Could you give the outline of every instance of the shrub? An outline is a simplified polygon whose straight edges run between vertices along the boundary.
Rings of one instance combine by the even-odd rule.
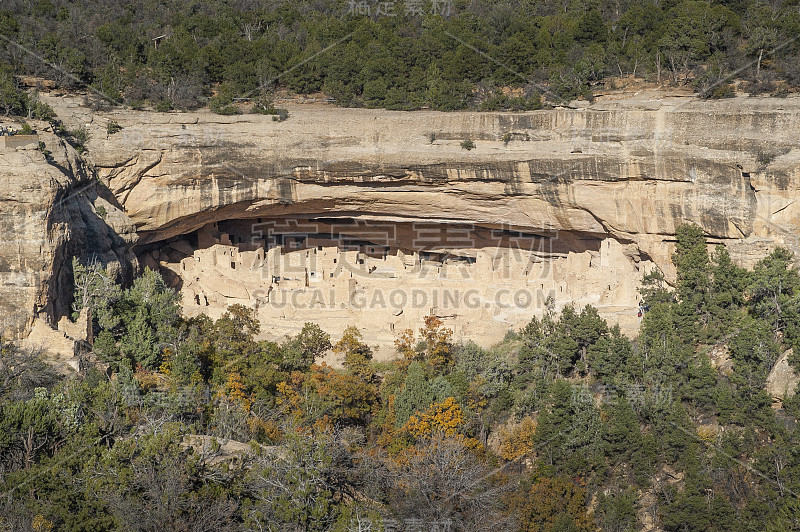
[[[774,92],[776,87],[774,83],[771,80],[759,79],[747,83],[744,88],[747,93],[751,96],[756,96],[763,93],[770,93]]]
[[[509,100],[506,95],[501,93],[502,94],[494,95],[481,102],[480,109],[482,111],[497,111],[507,109]]]
[[[48,121],[55,117],[55,113],[51,106],[38,100],[39,97],[33,96],[29,98],[28,105],[28,109],[31,117],[41,120]]]
[[[25,93],[19,86],[14,76],[14,72],[11,66],[4,63],[0,67],[0,112],[5,115],[23,115],[27,107],[27,98]]]
[[[473,149],[476,147],[474,143],[471,139],[467,139],[463,141],[462,141],[460,145],[462,149],[468,150],[468,151]]]
[[[240,114],[241,112],[233,103],[234,89],[230,84],[224,83],[219,87],[217,94],[209,99],[209,108],[213,113],[223,115],[231,115]]]
[[[19,133],[22,135],[31,135],[35,134],[35,131],[28,123],[24,122],[23,123],[22,127]]]
[[[275,115],[277,111],[272,101],[269,97],[265,96],[260,96],[255,102],[253,107],[250,112],[254,114],[271,115]]]
[[[241,111],[237,107],[232,104],[223,104],[213,98],[209,101],[209,107],[212,112],[216,114],[223,115],[232,115],[241,114]]]
[[[44,155],[46,159],[50,159],[51,155],[50,151],[46,149],[46,145],[43,141],[39,141],[37,149]]]
[[[277,121],[281,122],[286,120],[289,116],[289,113],[287,109],[283,108],[278,108],[280,109],[276,109],[276,112],[273,116],[273,121]]]
[[[84,127],[80,127],[73,130],[68,131],[67,133],[69,136],[74,147],[80,152],[85,151],[85,145],[89,138],[89,133]]]
[[[122,130],[123,128],[117,122],[113,121],[109,121],[107,125],[107,133],[110,135],[114,134]]]
[[[735,97],[735,91],[732,85],[727,83],[724,83],[714,87],[711,91],[704,93],[704,97],[710,99],[715,99],[730,98]]]
[[[759,150],[755,158],[760,170],[765,170],[774,160],[776,156],[772,153],[766,152]]]
[[[789,89],[787,85],[786,84],[782,84],[778,86],[777,86],[776,90],[770,95],[771,97],[786,98],[789,94]]]
[[[172,111],[173,107],[170,101],[166,100],[161,100],[156,103],[154,107],[155,111],[160,112],[167,112]]]
[[[533,442],[536,429],[536,422],[530,417],[524,417],[519,424],[511,428],[501,430],[500,435],[501,440],[499,453],[502,458],[506,460],[515,460],[533,451]]]

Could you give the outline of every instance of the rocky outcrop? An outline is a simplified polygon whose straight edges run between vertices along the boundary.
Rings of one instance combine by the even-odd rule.
[[[37,318],[54,327],[60,318],[70,313],[72,276],[71,258],[96,258],[107,266],[109,273],[122,278],[131,276],[136,259],[129,247],[135,239],[135,229],[112,194],[97,181],[91,168],[86,165],[70,145],[46,130],[46,124],[40,123],[39,139],[43,142],[46,152],[33,145],[0,150],[0,332],[10,336],[26,336]]]
[[[793,350],[789,349],[777,360],[766,380],[766,389],[775,404],[779,404],[785,399],[791,397],[796,393],[798,385],[800,385],[800,376],[790,364],[789,359],[792,356]]]
[[[203,113],[170,114],[123,112],[92,116],[79,107],[53,102],[82,122],[91,122],[90,154],[101,179],[108,185],[137,226],[142,244],[186,233],[214,220],[295,214],[350,213],[357,216],[392,217],[406,221],[431,220],[608,236],[636,246],[669,274],[674,228],[682,222],[701,224],[712,242],[726,242],[739,263],[750,264],[777,243],[798,249],[796,233],[800,223],[800,205],[795,200],[800,181],[800,99],[741,98],[712,102],[683,98],[638,98],[597,103],[585,109],[559,109],[520,113],[475,113],[401,112],[297,106],[287,121],[278,123],[259,115],[224,117]],[[105,125],[112,118],[125,128],[115,135],[106,136]],[[462,149],[463,140],[473,140],[476,149]]]
[[[74,323],[66,316],[62,316],[59,321],[57,330],[53,328],[43,319],[35,319],[29,335],[19,343],[23,348],[42,353],[43,359],[51,364],[58,370],[64,373],[81,371],[81,357],[86,354],[92,339],[92,321],[89,309],[84,308]]]
[[[90,133],[87,168],[70,148],[51,136],[45,138],[52,160],[33,148],[0,152],[4,180],[0,187],[0,212],[5,236],[0,253],[4,316],[15,330],[24,330],[38,310],[54,322],[69,310],[70,254],[96,254],[123,274],[130,270],[134,225],[141,246],[178,238],[217,221],[282,217],[345,216],[358,220],[377,221],[459,223],[487,229],[503,228],[545,235],[573,250],[592,266],[604,267],[600,249],[615,239],[623,252],[614,262],[631,261],[631,286],[642,276],[641,264],[655,264],[670,277],[675,227],[687,221],[703,226],[711,243],[725,242],[736,262],[748,266],[779,244],[799,252],[800,204],[796,203],[800,180],[800,99],[739,98],[713,102],[654,94],[596,103],[581,109],[564,108],[523,113],[484,113],[394,112],[314,106],[291,106],[289,120],[279,123],[261,115],[217,116],[206,112],[160,113],[119,110],[95,114],[74,98],[43,96],[69,126],[85,126]],[[123,126],[122,131],[109,135],[106,127],[111,119]],[[591,297],[577,276],[570,287]],[[93,171],[106,187],[91,183]],[[151,247],[147,259],[159,266]],[[97,216],[101,204],[106,217]]]

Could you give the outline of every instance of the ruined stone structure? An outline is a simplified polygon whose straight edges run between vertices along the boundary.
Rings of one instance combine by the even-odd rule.
[[[181,290],[184,311],[191,316],[202,312],[217,318],[230,304],[241,304],[257,309],[264,335],[275,340],[297,332],[306,321],[314,321],[326,329],[337,332],[354,323],[361,326],[368,342],[389,347],[402,329],[417,328],[425,315],[438,315],[459,339],[473,339],[486,346],[500,340],[508,330],[525,324],[534,316],[541,316],[549,304],[558,309],[566,304],[595,305],[603,314],[632,333],[638,323],[636,312],[638,305],[637,280],[654,266],[650,261],[639,258],[633,245],[623,245],[611,238],[600,241],[597,249],[579,249],[579,243],[553,234],[543,235],[474,226],[451,226],[439,224],[361,223],[351,219],[321,219],[250,221],[239,220],[208,224],[185,239],[175,240],[141,255],[143,264],[162,271]]]
[[[11,149],[29,147],[38,147],[38,135],[14,135],[12,136],[4,135],[0,137],[0,149]]]
[[[490,340],[542,310],[541,298],[554,291],[557,305],[591,303],[628,330],[635,328],[639,280],[653,266],[673,279],[674,228],[688,221],[702,226],[711,244],[724,243],[737,263],[749,266],[779,244],[799,252],[800,204],[800,99],[740,98],[711,102],[659,93],[642,94],[615,100],[599,100],[589,106],[518,113],[476,113],[402,112],[310,106],[292,107],[288,121],[276,122],[258,115],[224,117],[203,112],[159,113],[119,110],[97,114],[82,105],[80,98],[42,96],[68,127],[86,127],[90,134],[87,156],[77,159],[69,147],[49,138],[45,124],[38,125],[53,156],[48,160],[36,149],[1,151],[0,220],[10,237],[0,244],[0,316],[24,336],[37,313],[53,326],[70,310],[69,257],[90,248],[115,272],[130,272],[136,263],[132,250],[147,264],[162,271],[183,291],[185,311],[218,315],[232,301],[258,306],[264,330],[273,336],[294,331],[303,321],[318,321],[332,333],[353,322],[380,343],[392,341],[391,327],[418,326],[419,317],[432,311],[447,317],[459,337]],[[449,312],[441,299],[412,309],[357,309],[341,300],[345,295],[397,289],[410,291],[439,286],[478,291],[485,306]],[[454,229],[465,226],[475,229],[472,242],[414,242],[413,231],[425,224]],[[265,303],[312,293],[315,285],[335,294],[337,308],[288,306],[278,309]],[[493,300],[503,290],[539,290],[534,309],[509,310]],[[258,226],[282,220],[313,221],[317,229],[298,227],[273,242],[257,234]],[[342,220],[377,229],[394,223],[396,241],[350,236]],[[533,235],[531,257],[504,258],[516,235]],[[112,119],[124,129],[109,136],[106,126]],[[28,213],[38,217],[35,225],[17,225]],[[98,176],[85,195],[74,193],[90,183],[90,174]],[[331,270],[332,260],[355,266]],[[476,143],[473,151],[460,148],[465,139]],[[498,274],[497,264],[506,262],[509,273]],[[492,240],[498,233],[509,236],[504,242]]]

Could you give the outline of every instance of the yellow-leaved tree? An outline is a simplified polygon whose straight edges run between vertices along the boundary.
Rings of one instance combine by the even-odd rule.
[[[536,423],[531,417],[524,417],[519,424],[508,430],[502,432],[499,453],[502,458],[510,461],[515,460],[532,452],[534,447],[533,440],[536,430]]]
[[[448,436],[452,436],[458,433],[460,428],[464,423],[464,417],[460,406],[453,397],[449,397],[440,403],[434,403],[425,412],[412,415],[409,419],[404,428],[407,431],[414,437],[418,439],[428,437],[437,432],[441,432]]]

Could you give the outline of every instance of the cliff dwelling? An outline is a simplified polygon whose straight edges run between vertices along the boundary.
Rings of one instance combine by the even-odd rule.
[[[364,325],[368,342],[389,350],[402,329],[418,327],[425,315],[436,315],[444,320],[459,340],[473,340],[488,345],[501,339],[508,329],[517,328],[545,312],[548,306],[558,310],[566,304],[595,305],[601,313],[626,329],[637,327],[638,283],[653,264],[639,257],[637,247],[601,236],[571,232],[529,232],[510,227],[374,218],[362,215],[333,217],[329,215],[298,218],[263,218],[224,220],[208,224],[190,233],[140,248],[139,257],[144,265],[161,271],[171,284],[180,290],[186,315],[205,313],[216,319],[230,305],[239,303],[257,310],[264,338],[277,339],[296,332],[309,320],[332,332],[355,322]]]

